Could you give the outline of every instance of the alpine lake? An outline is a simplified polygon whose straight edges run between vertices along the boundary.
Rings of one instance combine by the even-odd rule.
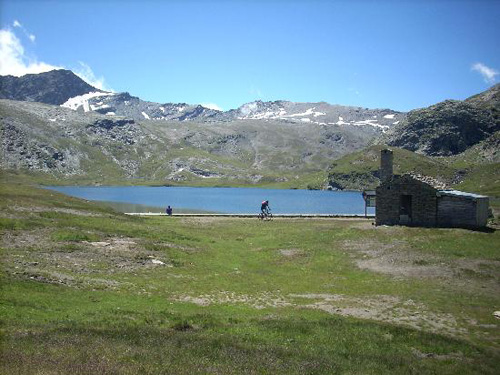
[[[174,213],[210,213],[233,214],[252,214],[260,211],[260,205],[263,200],[268,200],[273,213],[278,214],[316,214],[361,215],[365,213],[364,201],[361,193],[353,191],[338,191],[282,189],[195,187],[154,187],[134,186],[130,187],[110,186],[103,187],[71,186],[51,186],[46,188],[68,195],[93,201],[105,201],[119,211],[128,212],[164,212],[168,204],[174,209]],[[375,208],[368,208],[367,213],[373,215]]]

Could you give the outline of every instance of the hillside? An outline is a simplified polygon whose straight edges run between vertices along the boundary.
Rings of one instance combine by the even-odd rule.
[[[1,77],[1,96],[17,100],[0,100],[0,120],[2,140],[0,165],[2,169],[37,175],[39,179],[60,183],[103,184],[121,184],[268,185],[298,188],[324,188],[327,169],[329,185],[337,189],[358,189],[377,186],[378,180],[378,145],[362,151],[372,143],[387,144],[396,148],[395,165],[397,174],[409,172],[431,176],[450,185],[461,186],[472,191],[496,192],[499,139],[500,84],[464,101],[449,100],[426,108],[403,113],[387,109],[374,109],[317,103],[299,103],[281,100],[271,102],[255,101],[228,111],[211,109],[198,104],[149,102],[125,93],[103,92],[88,85],[70,71],[58,70],[51,72],[20,77]]]
[[[492,87],[488,90],[464,101],[448,100],[426,108],[410,111],[404,119],[392,129],[384,134],[379,142],[413,151],[430,156],[445,156],[456,155],[465,151],[470,147],[487,138],[500,129],[500,93],[500,84]]]
[[[240,185],[245,184],[276,184],[293,187],[322,186],[324,173],[331,160],[363,148],[403,119],[406,114],[388,109],[374,109],[317,103],[299,103],[287,101],[262,102],[257,100],[226,112],[208,108],[198,104],[176,103],[157,103],[143,100],[128,93],[104,92],[88,85],[69,70],[57,70],[46,73],[19,77],[2,76],[1,97],[17,101],[0,100],[2,146],[1,168],[33,174],[63,183],[116,183]]]
[[[445,184],[451,188],[466,191],[489,195],[493,197],[500,197],[500,132],[496,132],[491,136],[468,149],[464,152],[450,157],[430,157],[407,150],[395,147],[390,147],[394,153],[394,174],[400,174],[408,173],[431,177]],[[380,145],[375,145],[337,159],[331,165],[328,172],[328,185],[336,189],[351,189],[355,190],[372,189],[379,185],[380,150],[388,146]]]
[[[260,121],[242,119],[229,122],[216,122],[209,124],[193,121],[186,122],[145,120],[139,121],[117,116],[107,116],[93,111],[79,112],[62,107],[37,103],[0,100],[2,147],[1,168],[25,171],[32,173],[43,173],[62,182],[85,183],[145,183],[168,184],[178,183],[203,184],[235,184],[278,183],[294,187],[305,187],[312,174],[322,173],[333,159],[365,147],[379,132],[376,127],[369,126],[360,133],[358,127],[304,123],[292,123],[274,120]]]
[[[380,183],[379,177],[380,159],[380,150],[388,146],[376,145],[363,150],[352,153],[336,160],[331,164],[328,175],[329,186],[339,189],[350,189],[354,190],[373,189]],[[391,147],[394,153],[394,174],[412,173],[430,176],[444,182],[452,182],[455,176],[455,170],[447,165],[444,161],[418,154],[414,152],[399,148]]]

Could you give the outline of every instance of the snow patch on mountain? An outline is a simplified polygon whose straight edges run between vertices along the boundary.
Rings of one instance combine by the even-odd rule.
[[[150,116],[146,113],[143,111],[142,110],[142,115],[143,115],[145,119],[149,120],[150,118]]]
[[[69,108],[73,110],[77,110],[82,106],[85,112],[87,112],[94,109],[88,104],[90,99],[102,96],[106,96],[115,95],[114,93],[98,92],[90,92],[85,94],[68,99],[65,103],[61,104],[61,107]]]
[[[363,120],[361,121],[357,121],[350,124],[352,125],[359,126],[370,125],[368,126],[378,127],[385,130],[389,129],[389,126],[385,125],[381,125],[377,123],[377,120]]]
[[[316,117],[321,116],[325,116],[326,114],[322,112],[315,112],[315,107],[314,107],[306,110],[305,112],[301,113],[292,114],[284,116],[282,116],[283,118],[292,117],[302,117],[311,116]]]

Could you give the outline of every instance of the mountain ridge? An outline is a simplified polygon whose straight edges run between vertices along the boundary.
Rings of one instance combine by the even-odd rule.
[[[185,103],[157,103],[144,101],[127,93],[112,93],[81,85],[81,80],[69,71],[56,71],[61,79],[35,80],[42,85],[38,96],[34,90],[35,85],[1,86],[2,95],[21,97],[26,101],[0,100],[0,114],[2,141],[1,168],[44,173],[55,178],[91,183],[146,181],[163,184],[178,183],[188,184],[207,183],[228,185],[274,183],[293,187],[326,187],[326,172],[332,161],[341,159],[354,152],[361,152],[375,142],[409,149],[421,154],[450,156],[459,155],[472,160],[465,151],[473,148],[487,155],[474,162],[490,165],[497,157],[498,136],[492,137],[499,125],[499,84],[464,101],[445,101],[426,108],[403,113],[387,109],[375,109],[319,103],[297,103],[284,100],[266,102],[258,100],[225,112]],[[330,169],[330,185],[340,189],[365,186],[377,181],[376,171],[367,173],[357,170],[354,165],[340,163],[344,167]],[[54,104],[36,103],[35,99],[58,102]],[[61,91],[55,101],[52,93]],[[55,82],[62,82],[61,86],[51,87]],[[63,89],[65,79],[70,90]]]
[[[487,138],[500,129],[500,83],[463,101],[455,100],[446,100],[428,107],[410,111],[402,121],[380,138],[378,143],[382,143],[403,148],[430,156],[449,156],[458,154]]]
[[[226,111],[221,111],[205,107],[200,104],[174,103],[158,103],[143,100],[126,92],[118,93],[107,92],[94,88],[86,83],[69,70],[54,70],[49,72],[19,77],[7,76],[0,76],[0,99],[31,101],[60,105],[79,111],[94,111],[111,116],[121,116],[131,118],[137,121],[144,120],[224,122],[247,119],[264,121],[269,120],[285,121],[290,123],[307,122],[329,125],[353,126],[364,127],[369,126],[376,127],[385,132],[404,118],[405,113],[387,109],[373,109],[351,106],[333,105],[325,102],[311,103],[300,103],[283,100],[271,101],[266,102],[258,100],[244,104],[237,108]]]

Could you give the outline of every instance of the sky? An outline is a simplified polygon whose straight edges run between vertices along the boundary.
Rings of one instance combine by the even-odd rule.
[[[272,101],[318,102],[406,111],[431,105],[446,99],[464,99],[485,90],[500,81],[500,0],[332,1],[322,0],[171,1],[149,0],[140,1],[54,0],[0,0],[0,75],[38,73],[56,68],[70,69],[96,87],[116,92],[127,92],[148,101],[197,104],[227,110],[255,100]]]

